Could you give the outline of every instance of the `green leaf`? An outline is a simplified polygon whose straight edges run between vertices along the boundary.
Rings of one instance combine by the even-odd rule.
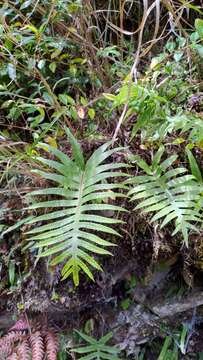
[[[203,20],[201,19],[196,19],[195,22],[195,27],[197,32],[201,39],[203,39]]]
[[[192,174],[200,183],[203,182],[203,180],[201,172],[197,162],[190,149],[188,148],[186,148],[186,151],[190,165],[191,170]]]
[[[53,74],[54,72],[55,74],[56,69],[56,65],[57,67],[56,62],[52,62],[49,64],[49,68]]]
[[[120,52],[117,50],[117,46],[113,45],[115,46],[109,46],[105,48],[101,49],[97,51],[97,56],[100,57],[106,57],[110,55],[110,56],[114,56],[118,57],[120,56]]]
[[[8,269],[9,277],[9,281],[11,286],[13,286],[15,281],[15,260],[10,260],[9,263]]]
[[[81,148],[79,144],[76,140],[75,138],[67,127],[65,127],[65,130],[72,147],[73,154],[74,160],[75,160],[77,165],[82,169],[84,169],[84,158],[82,153]]]
[[[174,59],[177,63],[178,62],[180,61],[184,54],[182,51],[176,51],[174,55]]]
[[[203,57],[203,45],[197,44],[196,44],[192,47],[196,50],[197,50],[198,53],[200,57]]]
[[[190,36],[191,43],[192,42],[197,42],[195,41],[199,40],[199,36],[197,32],[193,32]]]
[[[101,337],[99,341],[101,345],[102,344],[106,344],[113,336],[113,333],[111,332],[108,333],[102,337]],[[118,348],[117,351],[118,353]]]
[[[162,156],[165,150],[164,146],[162,145],[161,145],[155,155],[152,162],[152,168],[156,169],[158,165],[160,162]]]
[[[106,99],[111,101],[115,101],[116,97],[115,95],[106,93],[103,93],[103,95]]]
[[[90,353],[95,351],[96,350],[94,345],[89,345],[91,346],[86,346],[78,348],[73,349],[72,351],[73,351],[79,354],[82,354],[90,352]]]
[[[52,96],[47,92],[43,92],[43,96],[42,94],[44,100],[50,105],[52,105],[50,106],[54,105],[54,100]]]
[[[131,303],[131,299],[129,298],[124,299],[121,303],[121,306],[123,310],[126,310],[130,307]]]
[[[171,337],[169,336],[168,335],[165,339],[161,352],[158,358],[158,360],[164,360],[166,359],[166,355],[169,347],[171,344]]]
[[[66,94],[59,94],[59,96],[58,96],[60,101],[65,105],[71,104],[69,105],[75,105],[75,100],[70,96]]]
[[[188,331],[189,329],[187,325],[183,325],[180,338],[180,345],[179,345],[181,353],[184,355],[186,354],[186,346]]]
[[[93,120],[95,116],[95,110],[93,108],[89,108],[88,111],[88,116],[89,116],[91,120]]]
[[[39,31],[38,30],[34,25],[30,24],[29,25],[25,25],[22,29],[22,30],[27,29],[31,31],[32,32],[37,36],[39,35]]]
[[[21,227],[19,226],[21,226],[30,221],[33,219],[33,216],[28,216],[30,217],[21,220],[17,222],[12,226],[11,226],[4,231],[1,235],[3,237],[4,235],[17,229]]]
[[[81,105],[86,106],[88,103],[87,99],[82,96],[80,98]]]
[[[97,340],[92,337],[85,334],[77,330],[75,330],[80,336],[82,339],[89,343],[93,345],[96,345],[97,344]]]
[[[147,164],[139,155],[134,155],[136,156],[133,156],[132,160],[136,162],[138,166],[144,170],[147,174],[151,174],[151,169]]]

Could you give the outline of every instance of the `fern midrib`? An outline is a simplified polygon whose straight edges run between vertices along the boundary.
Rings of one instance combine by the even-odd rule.
[[[73,225],[74,231],[80,230],[79,229],[79,220],[81,213],[81,206],[83,195],[84,185],[84,181],[85,173],[84,171],[81,175],[80,183],[79,188],[78,197],[78,201],[76,207],[75,216],[74,227]],[[78,236],[74,234],[72,241],[71,251],[73,258],[77,258],[78,242],[79,242],[78,237]]]

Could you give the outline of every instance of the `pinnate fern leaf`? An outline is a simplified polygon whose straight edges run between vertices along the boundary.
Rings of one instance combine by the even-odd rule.
[[[85,163],[82,151],[73,136],[68,132],[67,135],[71,140],[73,159],[71,159],[61,151],[46,144],[41,144],[42,148],[54,156],[56,160],[51,160],[44,157],[38,157],[37,160],[46,167],[46,170],[35,170],[33,171],[45,179],[49,180],[55,185],[45,189],[33,191],[29,196],[36,201],[29,206],[29,210],[46,210],[46,213],[37,216],[32,219],[28,219],[27,223],[35,225],[27,234],[30,246],[39,249],[39,257],[52,256],[52,265],[56,265],[60,263],[65,263],[62,270],[62,280],[72,275],[75,285],[79,284],[79,272],[82,271],[87,274],[89,278],[93,280],[93,275],[90,267],[101,270],[101,267],[94,257],[94,254],[109,255],[110,253],[107,248],[114,245],[110,240],[104,239],[101,233],[107,234],[105,236],[120,235],[109,225],[122,223],[115,217],[105,215],[109,212],[124,211],[123,208],[108,202],[118,197],[125,196],[115,190],[120,189],[126,189],[122,183],[108,182],[111,178],[120,178],[127,174],[117,171],[126,166],[124,163],[104,163],[105,160],[118,151],[124,150],[122,148],[110,149],[110,142],[99,147]],[[49,196],[48,200],[45,199]]]
[[[13,331],[9,331],[9,333],[4,336],[0,340],[0,352],[3,354],[7,354],[7,355],[11,354],[13,347],[14,343],[20,340],[22,340],[24,339],[26,335],[26,331],[22,331],[20,330],[16,332],[17,331],[11,330]]]
[[[161,227],[162,228],[174,220],[175,224],[175,229],[172,234],[173,235],[179,232],[183,234],[184,243],[188,246],[188,239],[189,231],[192,230],[196,231],[198,230],[194,224],[202,222],[201,214],[197,205],[201,196],[202,186],[193,175],[187,174],[187,169],[181,166],[181,167],[172,168],[178,157],[177,155],[173,155],[161,162],[161,158],[164,152],[164,148],[162,145],[155,155],[151,165],[149,165],[142,159],[136,156],[135,159],[136,163],[144,170],[145,174],[134,177],[127,182],[133,184],[133,186],[128,193],[132,201],[140,201],[134,210],[142,210],[143,213],[155,213],[151,220],[154,221],[162,220]]]
[[[29,339],[32,351],[32,356],[34,360],[43,360],[44,356],[44,350],[43,339],[41,334],[40,331],[37,331],[32,334],[31,335]]]
[[[40,322],[29,322],[24,318],[20,318],[9,331],[9,332],[0,339],[0,360],[10,360],[14,359],[29,360],[44,360],[45,358],[48,360],[56,360],[59,346],[58,345],[58,339],[57,335],[54,330],[47,327],[47,324]]]
[[[77,331],[81,338],[87,342],[87,345],[73,349],[72,351],[85,356],[80,356],[79,360],[91,360],[95,359],[99,360],[103,359],[116,360],[120,360],[118,356],[120,350],[114,346],[110,346],[106,343],[112,338],[113,334],[109,333],[102,337],[98,340],[81,332]]]
[[[5,342],[1,342],[0,347],[0,353],[2,357],[3,360],[8,358],[9,355],[12,354],[13,350],[13,344],[10,342],[3,341]]]
[[[22,360],[30,360],[30,348],[27,340],[24,340],[19,346],[18,344],[17,350],[17,354],[19,359]]]
[[[20,331],[18,330],[24,331],[29,329],[29,325],[27,321],[23,316],[22,318],[17,321],[16,322],[9,330],[10,331],[16,331],[14,330]]]
[[[53,331],[49,330],[48,330],[45,337],[46,348],[47,360],[56,360],[57,358],[57,354],[59,346],[58,345],[58,339],[56,335]]]

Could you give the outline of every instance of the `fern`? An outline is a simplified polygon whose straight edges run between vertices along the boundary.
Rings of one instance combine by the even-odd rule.
[[[29,339],[32,351],[32,355],[33,359],[38,360],[43,360],[44,356],[44,350],[43,339],[41,334],[40,331],[36,331],[35,333],[31,334],[30,339]]]
[[[9,330],[10,332],[13,331],[17,330],[17,331],[21,330],[19,331],[24,331],[29,329],[29,325],[27,321],[24,317],[23,315]]]
[[[57,334],[44,323],[43,319],[37,323],[33,321],[29,322],[22,318],[15,323],[15,325],[10,328],[9,332],[0,339],[0,360],[10,360],[14,359],[29,360],[42,360],[46,358],[48,360],[56,360],[58,352],[58,339]]]
[[[175,131],[179,131],[182,133],[180,134],[188,133],[187,137],[189,141],[196,143],[201,143],[203,136],[203,123],[201,118],[190,113],[180,113],[174,116],[168,116],[167,118],[166,125],[164,124],[163,126],[165,129],[164,135],[166,136],[168,132],[170,134]]]
[[[129,180],[128,182],[134,184],[133,188],[128,192],[133,201],[142,200],[136,207],[136,210],[141,209],[145,213],[155,213],[151,220],[153,222],[162,219],[161,228],[162,228],[172,221],[175,221],[175,229],[172,234],[173,235],[179,232],[182,232],[184,243],[188,246],[188,235],[190,230],[197,230],[193,223],[203,222],[197,205],[201,196],[202,187],[200,183],[198,183],[193,175],[186,174],[187,170],[184,167],[170,168],[176,161],[178,157],[177,155],[172,155],[161,163],[161,158],[164,152],[164,146],[161,146],[155,155],[151,165],[150,166],[143,160],[137,156],[135,158],[137,165],[145,171],[146,175],[137,176]]]
[[[93,281],[93,276],[90,266],[101,271],[101,267],[90,253],[106,255],[112,254],[103,247],[114,246],[112,242],[103,239],[100,234],[103,232],[109,235],[120,235],[108,225],[113,224],[117,224],[122,222],[115,218],[106,216],[105,211],[123,211],[125,210],[121,207],[107,203],[111,200],[125,195],[113,191],[119,188],[126,188],[123,184],[106,182],[110,178],[120,177],[126,175],[118,171],[112,171],[127,166],[123,163],[114,163],[102,164],[106,159],[122,148],[113,149],[109,149],[111,143],[109,142],[98,148],[92,155],[86,163],[79,145],[71,133],[66,129],[69,140],[72,146],[73,160],[61,151],[46,144],[41,144],[42,148],[55,156],[56,160],[52,160],[41,157],[36,158],[41,163],[52,170],[43,171],[37,169],[33,171],[42,177],[55,183],[56,185],[52,187],[35,191],[30,194],[31,197],[38,197],[38,201],[29,206],[29,210],[35,210],[46,209],[48,213],[40,215],[28,220],[26,224],[35,224],[37,225],[28,232],[29,237],[28,239],[31,246],[39,249],[39,257],[50,256],[54,256],[51,263],[53,265],[66,262],[62,270],[62,280],[72,275],[76,286],[79,282],[79,273],[82,269]],[[49,195],[52,199],[45,201],[39,201],[39,197],[45,197]],[[56,196],[61,198],[56,201]],[[41,222],[47,222],[41,226]]]
[[[6,359],[9,360],[18,360],[18,356],[17,353],[13,353]]]
[[[45,337],[46,349],[47,356],[47,360],[55,360],[57,358],[58,346],[58,340],[56,335],[53,331],[49,330],[46,335]]]
[[[17,354],[20,360],[30,360],[30,350],[29,345],[27,340],[24,340],[19,346],[18,344],[17,350]]]
[[[98,341],[92,337],[86,335],[78,331],[77,332],[83,340],[85,340],[88,344],[88,345],[81,347],[76,348],[71,351],[73,351],[79,354],[87,354],[81,357],[80,356],[80,360],[91,360],[95,359],[99,360],[104,359],[115,360],[119,360],[118,356],[117,356],[120,351],[119,349],[113,346],[109,346],[105,344],[112,338],[112,333],[109,333],[98,340]]]
[[[2,357],[2,360],[7,359],[10,354],[12,354],[13,349],[12,344],[13,343],[7,342],[2,343],[4,344],[0,344],[0,353]]]
[[[3,353],[5,348],[6,352],[7,350],[7,349],[13,345],[16,341],[24,339],[26,335],[26,331],[22,330],[14,331],[16,330],[12,330],[2,338],[0,340],[0,348]]]

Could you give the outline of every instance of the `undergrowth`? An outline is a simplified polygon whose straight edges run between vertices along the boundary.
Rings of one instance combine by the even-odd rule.
[[[198,1],[125,1],[35,0],[0,1],[0,185],[0,240],[1,290],[8,296],[18,296],[34,269],[45,261],[46,271],[52,279],[51,298],[56,297],[59,276],[65,281],[62,286],[63,291],[73,291],[71,281],[78,287],[93,286],[90,280],[98,284],[98,269],[105,278],[105,267],[111,260],[104,255],[122,254],[131,243],[135,242],[139,229],[130,229],[130,216],[156,236],[151,236],[152,262],[157,260],[162,248],[167,249],[170,255],[175,250],[183,259],[187,251],[195,274],[202,269],[203,250],[201,245],[203,191],[202,168],[203,132],[203,88],[202,84],[203,32],[202,8]],[[84,354],[79,359],[117,359],[118,353],[117,349],[106,344],[112,334],[97,340],[79,331],[79,335],[90,344],[75,349],[75,355]],[[27,360],[36,345],[25,332],[14,339],[0,341],[1,346],[7,349],[9,358],[18,358],[23,345],[25,350],[23,356]],[[45,335],[39,332],[38,340],[42,355],[33,355],[33,359],[42,359],[47,351],[47,359],[56,359],[56,351],[52,358],[46,348]],[[171,359],[170,340],[167,336],[158,359]],[[17,302],[18,310],[26,310],[23,295]],[[133,259],[134,252],[128,249]],[[176,347],[173,353],[178,356]]]

